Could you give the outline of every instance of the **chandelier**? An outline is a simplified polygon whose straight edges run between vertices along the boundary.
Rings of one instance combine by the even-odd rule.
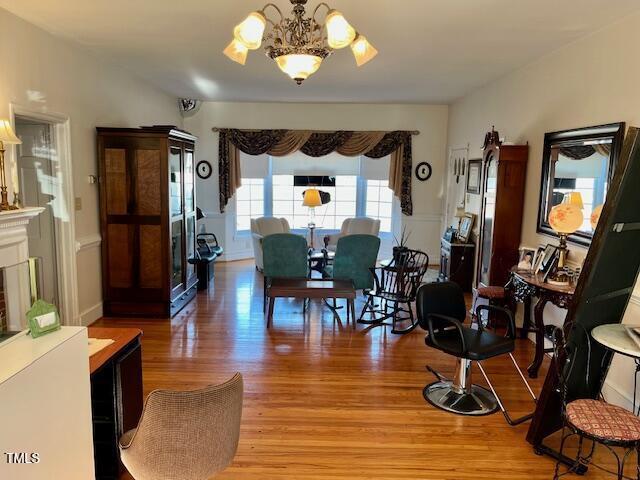
[[[350,46],[358,67],[363,65],[376,56],[378,52],[368,41],[366,37],[356,31],[339,11],[332,9],[324,2],[317,6],[310,17],[305,17],[306,13],[305,6],[308,0],[290,0],[294,7],[292,13],[294,18],[286,18],[278,7],[272,3],[268,3],[259,11],[255,11],[233,29],[234,38],[223,53],[232,60],[242,65],[245,64],[249,50],[257,50],[265,42],[266,55],[275,61],[280,69],[299,85],[319,69],[323,60],[336,50]],[[279,21],[274,21],[268,18],[265,12],[269,8],[274,9],[279,15]],[[315,18],[318,12],[323,6],[327,11],[322,22]],[[271,26],[267,32],[267,25]]]

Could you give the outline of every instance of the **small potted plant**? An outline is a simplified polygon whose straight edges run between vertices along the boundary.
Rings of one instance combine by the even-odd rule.
[[[407,261],[409,248],[407,246],[407,242],[410,236],[410,232],[407,233],[405,225],[402,230],[401,235],[399,239],[394,235],[394,239],[397,245],[393,247],[393,259],[395,264],[400,265]]]

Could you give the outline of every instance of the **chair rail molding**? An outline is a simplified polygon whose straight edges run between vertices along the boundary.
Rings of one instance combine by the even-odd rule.
[[[86,235],[88,236],[79,237],[76,241],[76,252],[78,253],[87,249],[96,248],[100,247],[102,240],[101,235],[96,233],[97,234]]]

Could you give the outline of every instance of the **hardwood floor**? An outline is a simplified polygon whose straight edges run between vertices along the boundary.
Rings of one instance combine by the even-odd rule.
[[[422,388],[435,379],[424,369],[427,363],[445,374],[452,374],[455,359],[424,346],[424,332],[419,329],[400,337],[383,328],[366,329],[359,324],[356,332],[334,319],[330,311],[317,301],[303,317],[301,301],[277,300],[273,326],[268,332],[262,310],[262,279],[249,261],[217,264],[215,288],[201,294],[172,320],[142,319],[101,319],[96,326],[134,326],[143,329],[142,347],[145,394],[156,388],[189,389],[224,381],[238,371],[245,377],[245,395],[240,443],[234,463],[216,479],[348,479],[353,480],[376,479],[551,479],[555,463],[550,458],[537,456],[525,439],[528,424],[510,428],[500,413],[478,418],[456,416],[433,408],[422,398]],[[512,412],[517,416],[533,409],[533,404],[507,358],[486,362],[487,371]],[[520,339],[515,357],[524,368],[533,357],[533,344]],[[545,359],[540,379],[531,384],[538,392],[549,364]],[[586,478],[606,478],[597,470],[591,469]],[[481,384],[479,371],[474,379]]]

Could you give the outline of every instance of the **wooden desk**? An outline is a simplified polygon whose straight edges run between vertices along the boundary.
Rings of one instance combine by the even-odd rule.
[[[544,315],[544,307],[550,302],[560,308],[567,309],[573,297],[575,288],[573,285],[561,286],[546,283],[541,275],[527,272],[522,272],[512,269],[511,276],[507,289],[515,301],[524,303],[524,321],[521,333],[523,337],[530,332],[536,333],[536,347],[534,359],[528,369],[529,378],[536,378],[544,357],[545,350],[544,345],[545,334]],[[534,308],[534,318],[535,326],[531,328],[531,301],[533,297],[539,298]]]
[[[143,409],[143,394],[141,352],[141,341],[142,331],[134,328],[110,328],[88,327],[89,338],[113,339],[114,342],[90,357],[91,392],[95,468],[96,480],[118,480],[123,468],[120,461],[118,442],[123,433],[136,427]]]
[[[347,317],[347,324],[351,315],[354,329],[355,329],[355,310],[354,301],[356,297],[356,293],[353,282],[349,280],[300,279],[273,278],[267,288],[267,296],[269,300],[267,323],[267,329],[271,326],[272,322],[275,298],[281,297],[286,298],[296,298],[305,299],[318,298],[322,299],[333,298],[343,298],[348,300]]]

